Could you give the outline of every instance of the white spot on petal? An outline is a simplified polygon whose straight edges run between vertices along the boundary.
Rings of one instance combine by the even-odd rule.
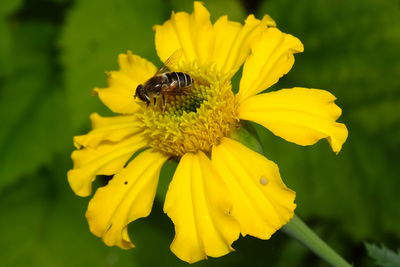
[[[268,179],[267,181],[266,177],[262,176],[260,179],[260,181],[259,181],[261,185],[267,185],[268,183]]]

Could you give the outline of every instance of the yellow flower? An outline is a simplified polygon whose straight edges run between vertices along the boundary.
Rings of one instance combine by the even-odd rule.
[[[102,238],[105,244],[126,249],[135,247],[128,234],[127,225],[134,220],[149,215],[155,195],[161,167],[169,158],[180,159],[165,199],[164,210],[174,223],[176,234],[170,249],[181,259],[188,262],[196,262],[209,256],[216,257],[224,255],[233,250],[231,244],[242,234],[267,239],[293,217],[295,193],[286,187],[282,181],[276,164],[231,138],[243,120],[252,121],[262,125],[278,136],[300,145],[311,145],[326,137],[334,152],[339,152],[348,135],[345,125],[336,122],[342,110],[334,104],[335,97],[327,91],[297,87],[263,94],[257,94],[276,83],[294,64],[294,53],[303,52],[303,45],[298,39],[277,29],[273,20],[268,15],[259,20],[252,15],[248,16],[244,24],[229,21],[225,15],[212,24],[207,9],[200,3],[195,1],[193,14],[182,12],[174,13],[163,25],[155,26],[155,39],[157,52],[163,63],[178,50],[183,55],[167,66],[173,71],[183,72],[191,76],[194,82],[187,95],[166,95],[167,103],[163,105],[161,98],[148,106],[133,96],[138,85],[142,84],[155,75],[157,68],[146,60],[129,52],[119,55],[120,70],[107,73],[109,87],[95,90],[102,102],[120,116],[102,117],[95,113],[91,115],[93,130],[85,135],[74,137],[76,149],[72,155],[74,165],[68,174],[69,183],[76,194],[80,196],[91,195],[91,185],[97,175],[114,175],[107,185],[98,189],[89,204],[86,216],[92,233]],[[231,78],[244,63],[243,72],[237,95],[232,92]],[[130,160],[136,152],[137,156]]]

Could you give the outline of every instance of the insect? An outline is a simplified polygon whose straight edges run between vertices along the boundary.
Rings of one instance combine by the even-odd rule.
[[[171,71],[168,67],[172,62],[178,60],[182,53],[182,50],[176,50],[167,60],[164,64],[157,72],[157,73],[143,84],[138,85],[134,96],[145,102],[149,106],[152,98],[155,106],[157,98],[162,97],[162,105],[164,109],[167,100],[166,96],[181,95],[191,95],[190,90],[193,84],[193,79],[189,74],[182,72],[175,72]]]

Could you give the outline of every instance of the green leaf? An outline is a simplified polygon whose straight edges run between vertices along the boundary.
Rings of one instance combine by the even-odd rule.
[[[22,0],[3,0],[0,6],[0,38],[1,42],[0,43],[0,62],[3,62],[0,65],[0,78],[5,74],[10,74],[12,70],[13,65],[12,40],[12,34],[10,28],[11,21],[10,16],[21,6]]]
[[[0,196],[0,209],[2,213],[0,220],[1,237],[0,242],[1,249],[0,256],[2,260],[2,265],[7,266],[21,266],[30,260],[25,257],[20,257],[26,255],[35,246],[36,240],[39,236],[41,232],[44,216],[47,206],[45,199],[46,187],[41,183],[44,181],[43,177],[36,177],[39,179],[34,179],[31,176],[30,179],[26,178],[24,183],[20,183],[8,188],[8,191]]]
[[[62,90],[56,84],[57,80],[55,75],[52,54],[50,53],[55,35],[55,28],[47,23],[30,22],[28,23],[21,23],[13,30],[13,62],[15,66],[13,73],[5,77],[0,98],[0,120],[2,124],[2,131],[0,131],[0,191],[8,184],[13,182],[23,174],[31,173],[40,166],[50,161],[54,154],[65,149],[70,141],[71,131],[67,112],[64,102],[65,97]]]
[[[61,51],[61,60],[64,67],[64,78],[67,91],[67,100],[74,128],[78,128],[88,121],[89,114],[95,112],[106,112],[106,108],[101,104],[97,97],[92,96],[92,89],[96,87],[107,87],[105,71],[118,70],[117,59],[118,54],[130,50],[134,53],[151,60],[155,60],[156,56],[152,26],[163,22],[164,18],[163,8],[164,4],[162,0],[150,1],[141,1],[119,0],[114,1],[102,0],[89,0],[87,1],[76,1],[67,18],[59,44]]]
[[[366,248],[370,257],[374,259],[377,266],[388,267],[396,267],[400,266],[400,250],[397,251],[397,253],[389,249],[383,245],[379,248],[376,244],[365,243]]]
[[[135,266],[135,257],[132,253],[116,248],[109,248],[98,238],[91,234],[84,215],[88,199],[76,197],[66,185],[65,173],[70,161],[58,157],[53,160],[53,169],[46,168],[34,175],[27,176],[12,186],[0,197],[0,208],[3,214],[0,218],[1,234],[0,244],[1,248],[0,253],[2,265],[7,266],[31,266],[35,267],[66,266],[98,266],[102,267],[113,266]]]

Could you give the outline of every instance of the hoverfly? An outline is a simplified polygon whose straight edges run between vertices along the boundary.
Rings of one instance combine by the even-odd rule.
[[[149,106],[152,98],[155,106],[157,98],[162,97],[162,105],[164,109],[167,100],[165,96],[182,95],[191,95],[190,90],[193,84],[193,79],[189,74],[182,72],[175,72],[170,70],[168,66],[172,63],[178,61],[182,54],[182,50],[177,50],[167,59],[161,68],[157,71],[155,75],[148,80],[143,84],[138,85],[134,96],[145,102]]]

